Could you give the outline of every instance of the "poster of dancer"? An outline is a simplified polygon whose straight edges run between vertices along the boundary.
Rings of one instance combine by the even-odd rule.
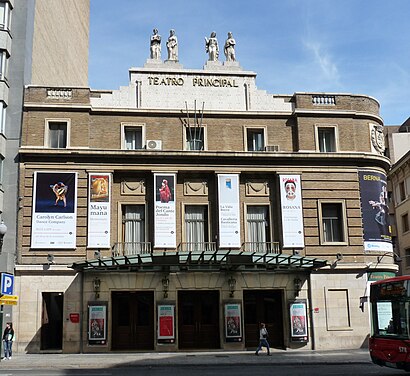
[[[31,248],[46,249],[74,249],[76,245],[77,188],[77,173],[71,172],[34,172],[33,195],[33,210],[32,219]]]
[[[391,227],[389,221],[389,216],[387,190],[387,180],[386,175],[378,172],[370,171],[359,171],[360,192],[364,239],[364,247],[365,251],[374,251],[393,252],[391,233]]]

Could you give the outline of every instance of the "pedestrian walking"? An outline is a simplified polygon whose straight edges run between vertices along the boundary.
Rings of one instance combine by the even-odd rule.
[[[4,344],[4,358],[2,359],[11,359],[12,355],[12,344],[15,338],[13,326],[11,322],[7,322],[9,323],[6,323],[6,327],[3,333],[3,337],[2,337]]]
[[[267,354],[268,356],[271,355],[270,352],[270,347],[268,342],[268,338],[269,336],[266,327],[265,323],[261,323],[260,325],[259,338],[259,344],[257,349],[255,353],[255,355],[259,355],[259,351],[263,348],[261,347],[266,347],[267,349]]]

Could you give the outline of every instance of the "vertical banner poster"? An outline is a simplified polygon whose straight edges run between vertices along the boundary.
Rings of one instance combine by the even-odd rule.
[[[110,248],[110,212],[111,208],[110,203],[110,192],[111,188],[110,184],[111,178],[111,174],[96,174],[90,173],[89,176],[88,201],[88,227],[87,248]]]
[[[175,305],[158,305],[158,342],[169,343],[173,343],[175,339],[175,330],[174,326],[175,320]]]
[[[391,233],[391,229],[389,223],[389,215],[387,203],[387,186],[386,177],[383,173],[368,171],[359,171],[360,191],[364,238],[364,251],[374,251],[393,252]]]
[[[31,236],[31,248],[48,249],[72,249],[76,248],[76,229],[77,199],[77,174],[73,172],[34,172],[33,195],[32,225]]]
[[[279,180],[281,204],[282,234],[283,248],[304,248],[304,239],[303,216],[302,206],[301,183],[300,175],[279,175]]]
[[[306,305],[306,301],[302,300],[298,300],[290,303],[290,308],[291,340],[299,342],[307,342],[308,340],[307,312]]]
[[[161,248],[176,248],[176,203],[175,198],[176,174],[168,174],[154,173],[154,195],[155,199],[154,212],[154,230],[155,234],[154,239],[154,247]]]
[[[98,304],[93,305],[89,305],[88,320],[88,339],[91,344],[105,344],[107,339],[106,337],[107,329],[107,304],[96,305]]]
[[[240,216],[239,193],[239,174],[218,174],[218,188],[219,210],[219,248],[241,248],[240,233]]]
[[[241,324],[241,305],[236,303],[225,304],[225,336],[227,342],[238,342],[242,341]]]

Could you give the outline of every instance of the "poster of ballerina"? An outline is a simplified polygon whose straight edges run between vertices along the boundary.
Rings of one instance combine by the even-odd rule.
[[[33,195],[32,228],[31,237],[31,248],[44,249],[76,249],[77,190],[77,173],[71,172],[34,172]]]

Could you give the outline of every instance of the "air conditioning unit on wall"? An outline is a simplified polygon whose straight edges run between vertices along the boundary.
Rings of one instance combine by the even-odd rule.
[[[279,145],[268,145],[266,146],[265,147],[265,151],[274,152],[278,152],[280,150]]]
[[[149,150],[162,150],[162,141],[160,140],[147,140],[146,145],[146,149]]]

